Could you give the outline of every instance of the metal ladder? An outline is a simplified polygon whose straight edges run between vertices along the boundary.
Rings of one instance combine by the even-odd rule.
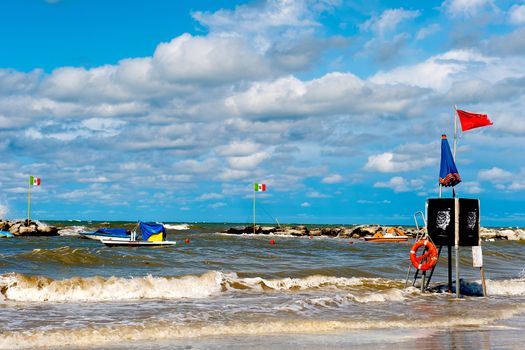
[[[427,225],[425,216],[422,211],[417,211],[419,212],[414,213],[414,219],[416,227],[416,236],[415,238],[416,242],[422,239],[428,239],[428,234],[426,229]],[[423,271],[421,278],[422,279],[421,286],[421,291],[424,292],[428,287],[434,271],[436,265],[434,265],[430,271],[428,278],[426,280],[426,272],[428,271]],[[405,288],[407,287],[412,265],[409,261],[409,265],[405,282]],[[415,286],[420,270],[416,270],[412,284],[412,286]],[[420,216],[423,223],[423,227],[419,227],[418,216]],[[441,252],[442,246],[439,247],[438,256],[439,256]]]

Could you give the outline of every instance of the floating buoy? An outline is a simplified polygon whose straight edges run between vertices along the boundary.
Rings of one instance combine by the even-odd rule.
[[[190,243],[190,239],[188,238],[186,238],[185,241],[186,244],[189,244]]]
[[[275,240],[271,239],[269,242],[270,245],[275,245]]]
[[[410,251],[410,259],[412,264],[416,269],[425,271],[430,269],[435,266],[438,260],[438,252],[436,246],[431,242],[427,240],[420,240],[413,245]],[[420,257],[416,255],[418,249],[424,246],[426,249]]]
[[[313,239],[313,236],[310,235],[309,238],[310,240]]]
[[[353,244],[353,241],[350,241],[348,242],[350,246],[351,245]]]

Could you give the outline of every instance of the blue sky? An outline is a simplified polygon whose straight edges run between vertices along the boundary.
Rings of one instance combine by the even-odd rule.
[[[267,222],[336,223],[412,224],[412,213],[424,209],[425,199],[437,196],[441,133],[453,138],[454,105],[466,110],[488,114],[495,125],[462,133],[458,145],[457,166],[464,182],[457,186],[458,196],[481,199],[482,226],[523,226],[525,222],[525,142],[525,1],[458,0],[426,1],[348,1],[330,0],[188,1],[5,0],[0,5],[0,149],[2,160],[0,183],[0,217],[23,218],[27,211],[27,176],[41,176],[43,185],[32,189],[32,217],[36,219],[64,219],[247,222],[251,221],[252,182],[267,183],[267,192],[258,195],[259,219]]]

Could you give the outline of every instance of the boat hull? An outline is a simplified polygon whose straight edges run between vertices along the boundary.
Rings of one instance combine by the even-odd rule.
[[[376,237],[364,237],[365,241],[370,242],[404,242],[408,241],[408,237],[380,237],[382,238]]]
[[[127,237],[121,236],[116,236],[99,234],[88,232],[82,232],[80,233],[81,237],[96,240],[109,239],[117,241],[130,241],[130,236],[125,236]]]
[[[107,246],[114,247],[151,247],[168,246],[172,246],[177,243],[174,241],[133,241],[129,240],[125,241],[121,241],[112,239],[101,239],[100,241]]]

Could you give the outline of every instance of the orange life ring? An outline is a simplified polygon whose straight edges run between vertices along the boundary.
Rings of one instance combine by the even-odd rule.
[[[436,246],[431,242],[427,240],[420,240],[413,245],[410,251],[410,259],[413,266],[418,269],[426,271],[432,268],[437,263],[438,257],[438,252]],[[417,250],[423,246],[427,249],[419,258],[416,254]]]

